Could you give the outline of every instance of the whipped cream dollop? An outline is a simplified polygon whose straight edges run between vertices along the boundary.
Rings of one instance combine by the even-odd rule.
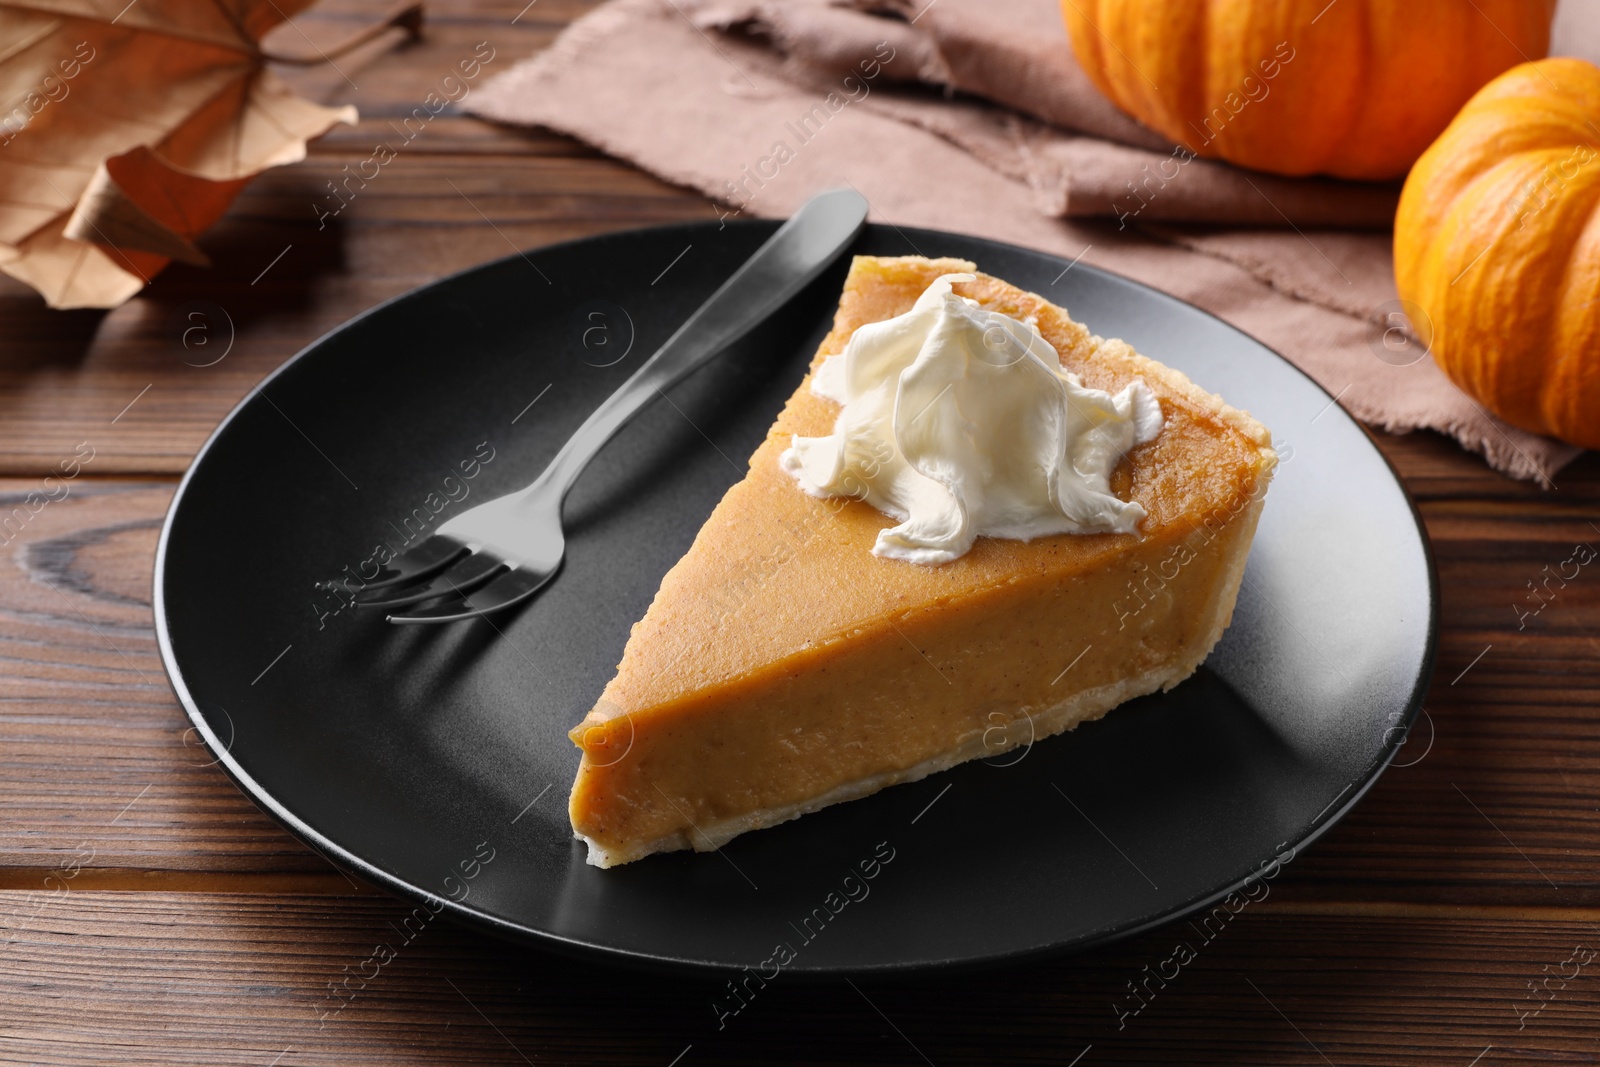
[[[813,377],[812,392],[843,405],[830,437],[796,437],[779,461],[806,493],[859,498],[901,522],[879,533],[873,554],[920,564],[950,562],[966,553],[979,535],[1024,540],[1061,533],[1136,532],[1145,509],[1111,494],[1108,480],[1125,451],[1158,435],[1163,424],[1158,400],[1137,377],[1116,395],[1083,386],[1079,377],[1060,368],[1059,355],[1034,326],[953,294],[952,283],[976,280],[972,274],[946,274],[933,281],[905,315],[858,327],[843,352],[827,358]]]

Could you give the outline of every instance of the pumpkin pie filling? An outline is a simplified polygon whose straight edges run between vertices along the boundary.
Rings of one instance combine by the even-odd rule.
[[[802,382],[751,459],[749,475],[725,495],[632,632],[615,677],[571,736],[584,753],[570,800],[571,823],[597,866],[613,866],[662,850],[716,848],[737,835],[1064,731],[1134,697],[1175,685],[1194,671],[1227,626],[1276,456],[1263,426],[1119,341],[1097,338],[1053,304],[993,277],[953,284],[953,294],[1034,326],[1083,386],[1113,393],[1141,378],[1161,406],[1161,432],[1130,449],[1109,478],[1110,493],[1144,508],[1137,533],[1063,533],[1023,541],[980,535],[960,557],[931,566],[873,555],[880,534],[897,521],[860,499],[807,495],[780,461],[796,438],[820,438],[832,432],[841,407]],[[811,367],[842,351],[859,326],[901,316],[942,275],[975,272],[962,260],[856,257],[834,323]]]

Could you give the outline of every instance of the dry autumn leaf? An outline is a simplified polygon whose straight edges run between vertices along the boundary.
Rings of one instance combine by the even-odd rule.
[[[0,0],[0,203],[0,269],[38,290],[53,308],[113,307],[132,297],[172,259],[205,264],[192,240],[218,219],[250,178],[267,168],[303,160],[307,140],[357,118],[355,107],[327,108],[297,96],[265,66],[260,37],[314,0]]]

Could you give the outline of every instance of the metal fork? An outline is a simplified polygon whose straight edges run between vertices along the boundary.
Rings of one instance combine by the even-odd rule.
[[[483,616],[527,600],[556,575],[564,556],[562,502],[582,471],[618,429],[651,401],[766,318],[824,270],[851,243],[865,221],[868,205],[853,189],[837,189],[814,196],[737,270],[634,374],[593,412],[530,486],[465,511],[442,525],[435,534],[390,562],[374,579],[361,585],[354,599],[359,607],[397,608],[448,597],[443,603],[386,617],[395,624],[443,623]]]

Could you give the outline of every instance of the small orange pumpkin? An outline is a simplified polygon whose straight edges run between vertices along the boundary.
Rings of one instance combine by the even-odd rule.
[[[1106,96],[1139,121],[1195,153],[1283,175],[1325,174],[1354,179],[1400,178],[1474,91],[1516,63],[1547,54],[1554,0],[1060,0],[1075,52],[1087,75]]]
[[[1480,90],[1415,165],[1404,187],[1394,230],[1395,275],[1401,297],[1413,305],[1413,325],[1446,375],[1493,412],[1514,425],[1589,448],[1600,448],[1600,68],[1579,59],[1559,58],[1516,66]]]

